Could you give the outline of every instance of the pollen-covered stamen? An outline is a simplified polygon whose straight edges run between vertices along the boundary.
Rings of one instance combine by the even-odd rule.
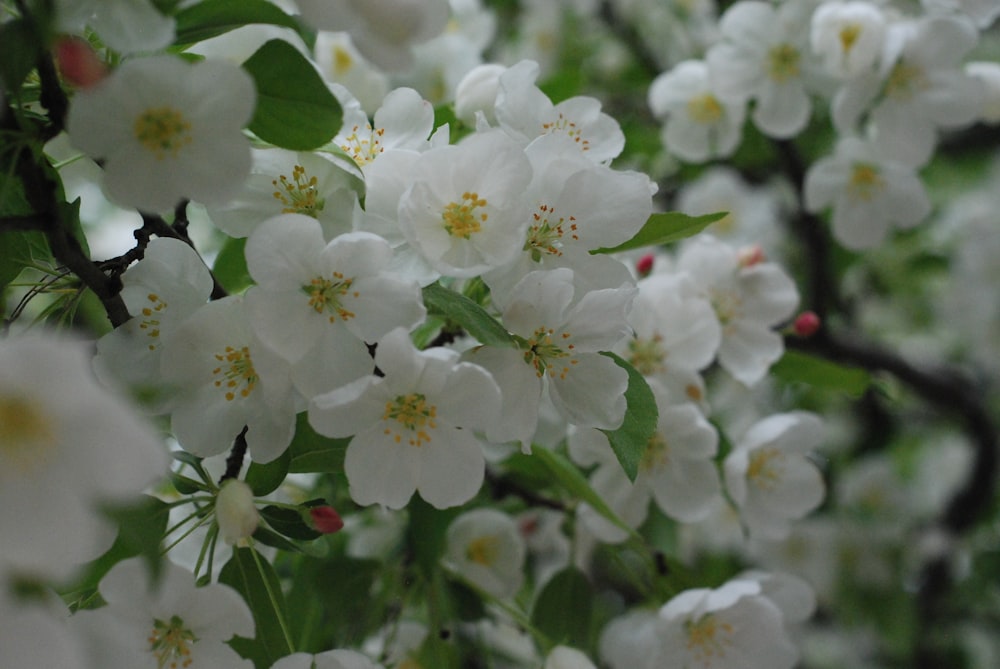
[[[175,158],[181,148],[192,142],[191,125],[180,111],[169,107],[161,107],[146,110],[137,116],[133,128],[134,136],[143,146],[155,154],[156,158],[161,160],[169,154]]]
[[[470,542],[466,549],[466,558],[471,561],[483,566],[489,566],[495,563],[499,554],[500,544],[498,537],[488,536],[479,537]]]
[[[784,469],[784,459],[781,451],[775,448],[763,448],[753,452],[750,457],[747,473],[747,477],[754,485],[764,490],[771,490],[780,482]]]
[[[55,441],[50,419],[37,404],[22,396],[0,394],[0,461],[6,471],[24,474],[48,461],[49,452]]]
[[[733,290],[709,290],[710,302],[722,327],[727,330],[730,329],[732,323],[739,319],[742,315],[742,300],[737,291]]]
[[[665,361],[667,356],[662,344],[662,336],[657,333],[648,338],[635,338],[628,342],[629,353],[628,360],[637,371],[644,375],[663,373],[666,369]]]
[[[800,55],[799,50],[792,45],[787,43],[783,43],[772,47],[768,53],[768,72],[771,79],[779,82],[783,82],[798,76],[800,73]]]
[[[488,220],[488,212],[478,210],[488,205],[488,201],[474,192],[464,192],[461,197],[461,202],[451,202],[446,205],[442,213],[442,219],[445,229],[449,235],[470,239],[472,234],[481,232],[481,224]]]
[[[639,465],[639,471],[650,472],[662,469],[668,464],[670,451],[668,443],[660,432],[655,432],[649,439],[645,450],[642,455]]]
[[[556,217],[555,208],[543,203],[533,215],[523,250],[530,252],[533,261],[539,262],[544,254],[558,256],[562,255],[563,237],[568,234],[571,239],[578,241],[576,217],[572,216],[566,217],[562,216]]]
[[[346,137],[340,148],[351,157],[359,167],[363,167],[376,159],[384,150],[381,139],[385,132],[384,128],[373,129],[371,125],[366,123],[364,129],[357,125],[352,126],[351,134]]]
[[[148,344],[148,349],[152,351],[159,347],[160,341],[159,342],[160,333],[160,320],[156,317],[168,307],[167,303],[154,293],[147,294],[147,301],[151,304],[141,309],[141,319],[138,326],[141,331],[149,337],[151,341]]]
[[[272,184],[276,189],[272,195],[284,205],[281,213],[297,213],[316,218],[325,206],[325,199],[321,198],[317,187],[318,181],[316,176],[309,176],[301,165],[294,165],[291,180],[285,175],[280,175],[278,179],[272,180]]]
[[[724,112],[721,104],[715,96],[709,93],[706,93],[695,97],[688,101],[687,106],[688,113],[691,119],[697,122],[705,124],[716,124],[722,117]]]
[[[842,50],[846,53],[850,51],[863,30],[861,24],[855,23],[844,25],[839,32],[838,37],[841,44]]]
[[[192,631],[184,626],[184,622],[179,616],[173,615],[169,621],[154,619],[154,625],[147,640],[149,644],[150,651],[157,660],[157,669],[181,669],[191,666],[193,661],[191,646],[197,643],[198,639]]]
[[[531,337],[520,341],[519,344],[523,351],[523,358],[525,362],[533,367],[538,377],[543,377],[546,373],[554,379],[557,375],[564,380],[570,370],[570,366],[577,364],[577,360],[571,358],[575,346],[568,341],[571,337],[570,333],[564,332],[556,336],[554,330],[543,326],[535,330]],[[570,360],[561,360],[565,358]]]
[[[584,138],[581,130],[574,121],[567,118],[560,112],[556,120],[542,124],[542,134],[548,134],[556,132],[561,132],[565,134],[578,144],[582,151],[589,151],[589,140]]]
[[[224,364],[212,369],[213,376],[219,377],[213,382],[216,387],[224,389],[226,401],[233,401],[238,394],[242,399],[248,397],[255,387],[258,380],[247,345],[238,350],[228,345],[223,353],[215,354],[215,359]]]
[[[904,62],[898,62],[890,73],[886,83],[885,92],[886,96],[900,100],[908,100],[918,93],[926,89],[929,85],[927,74],[923,68]]]
[[[400,395],[386,403],[382,421],[395,421],[402,428],[395,428],[391,423],[383,430],[386,435],[393,435],[395,443],[401,443],[403,438],[401,430],[407,432],[407,443],[412,446],[420,446],[431,441],[431,437],[428,431],[436,428],[436,405],[428,404],[425,395],[418,393],[411,393],[404,395]]]
[[[328,319],[332,324],[339,317],[342,322],[354,318],[356,314],[344,307],[341,299],[348,295],[356,298],[360,295],[358,291],[352,291],[353,278],[345,278],[341,272],[332,272],[332,278],[320,277],[313,278],[308,285],[301,286],[303,291],[309,298],[308,305],[318,313],[328,313]]]
[[[881,177],[878,166],[866,163],[857,163],[852,166],[851,175],[848,188],[853,198],[868,202],[885,188],[885,180]]]
[[[686,621],[684,626],[687,637],[686,648],[693,656],[696,662],[706,667],[711,667],[716,661],[725,656],[727,646],[731,646],[734,629],[731,624],[719,621],[715,615],[708,614],[695,621]]]

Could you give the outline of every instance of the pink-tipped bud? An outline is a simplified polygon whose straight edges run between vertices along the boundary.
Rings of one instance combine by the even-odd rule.
[[[55,59],[60,73],[64,81],[77,88],[84,89],[90,88],[105,78],[108,73],[108,69],[88,42],[81,38],[73,36],[63,36],[58,39],[54,48]]]
[[[766,256],[762,248],[759,245],[756,244],[741,248],[738,252],[738,262],[741,267],[746,268],[751,267],[762,262],[766,261]]]
[[[312,507],[308,510],[315,530],[324,534],[330,534],[335,533],[342,529],[344,525],[343,521],[335,509],[329,506]]]
[[[636,271],[639,277],[643,278],[649,275],[654,265],[655,260],[655,256],[652,252],[648,254],[644,255],[636,262]]]
[[[793,330],[797,336],[805,338],[810,337],[818,331],[821,325],[821,321],[818,315],[811,311],[806,311],[799,314],[794,321],[793,326]]]

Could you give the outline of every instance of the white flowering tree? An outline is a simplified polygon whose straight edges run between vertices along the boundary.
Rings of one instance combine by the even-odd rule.
[[[0,0],[0,666],[13,668],[538,669],[921,667],[985,668],[998,666],[997,500],[1000,183],[1000,6],[989,0],[552,0]]]

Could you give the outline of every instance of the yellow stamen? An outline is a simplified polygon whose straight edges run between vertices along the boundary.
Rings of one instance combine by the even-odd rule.
[[[136,118],[133,128],[134,134],[141,144],[156,155],[157,159],[161,160],[168,154],[175,158],[182,147],[193,142],[190,132],[191,126],[180,111],[167,107],[161,107],[146,110]]]

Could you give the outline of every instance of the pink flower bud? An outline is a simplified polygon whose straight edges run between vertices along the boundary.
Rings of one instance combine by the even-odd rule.
[[[740,249],[738,252],[738,261],[740,266],[744,268],[748,268],[765,261],[766,257],[762,248],[759,245],[755,244]]]
[[[805,338],[812,336],[818,331],[821,325],[821,321],[818,315],[811,311],[806,311],[799,314],[794,321],[793,326],[793,330],[797,336]]]
[[[656,258],[652,252],[641,257],[636,263],[636,271],[639,277],[642,278],[648,275],[652,270]]]
[[[86,40],[73,36],[65,36],[58,39],[54,48],[55,59],[63,79],[72,86],[82,89],[90,88],[105,78],[109,70]]]
[[[332,534],[342,529],[344,524],[336,510],[329,506],[321,506],[309,509],[309,513],[315,530],[325,534]]]

